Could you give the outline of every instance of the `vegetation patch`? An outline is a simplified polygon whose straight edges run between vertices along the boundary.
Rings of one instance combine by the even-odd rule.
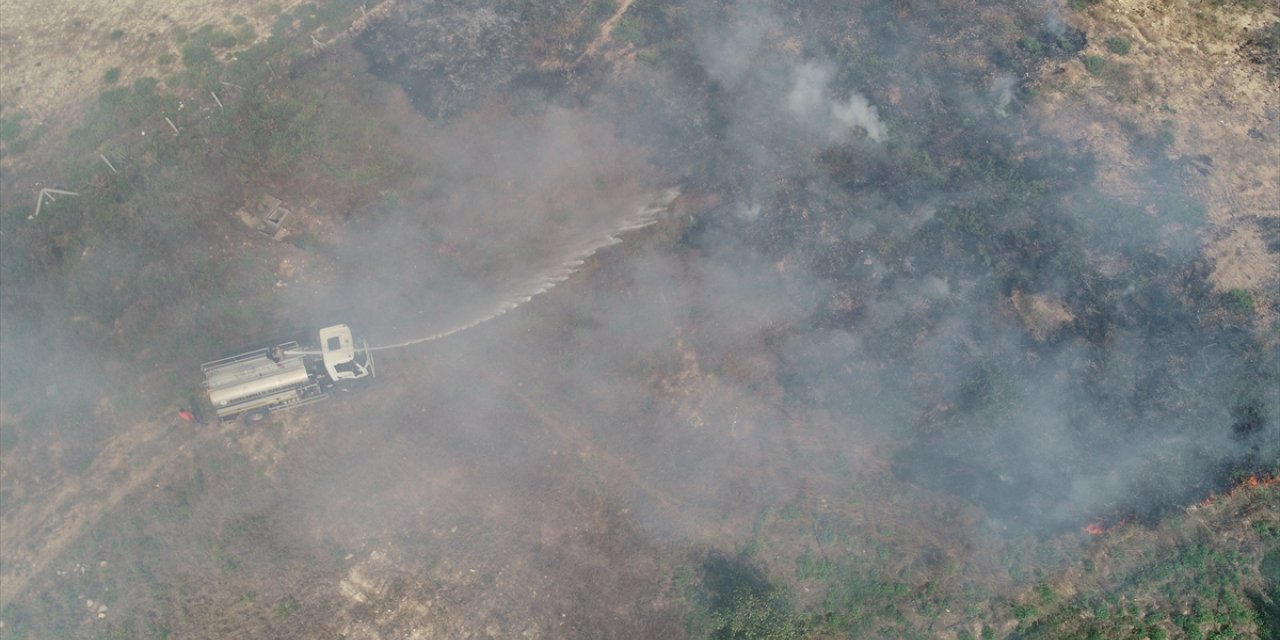
[[[1234,314],[1243,315],[1251,315],[1256,309],[1256,302],[1252,294],[1247,291],[1237,288],[1233,288],[1223,293],[1221,297],[1221,303],[1225,309]]]
[[[1274,80],[1280,77],[1280,20],[1265,26],[1250,33],[1240,47],[1250,62],[1260,65],[1266,69],[1269,79]]]
[[[1132,50],[1132,43],[1129,39],[1118,36],[1107,38],[1105,43],[1108,51],[1118,55],[1127,55]]]

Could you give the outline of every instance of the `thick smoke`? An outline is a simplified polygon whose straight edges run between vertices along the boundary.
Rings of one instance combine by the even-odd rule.
[[[606,85],[589,105],[409,123],[429,178],[371,212],[337,252],[338,286],[375,343],[407,340],[484,317],[513,297],[523,298],[580,247],[606,236],[663,186],[657,175],[704,175],[723,203],[695,219],[673,217],[644,251],[621,248],[607,279],[572,286],[526,308],[531,320],[507,317],[458,336],[456,361],[483,362],[538,378],[543,401],[569,405],[609,453],[630,459],[635,505],[655,530],[690,533],[690,514],[745,507],[727,496],[744,491],[774,498],[795,490],[804,460],[775,454],[793,436],[788,425],[815,410],[833,411],[844,426],[831,434],[831,451],[866,438],[886,443],[899,479],[978,504],[996,524],[1017,530],[1054,531],[1100,517],[1147,515],[1217,486],[1232,466],[1275,459],[1275,401],[1247,382],[1274,374],[1246,343],[1203,334],[1180,304],[1153,286],[1139,292],[1109,265],[1170,247],[1159,227],[1137,226],[1122,235],[1096,225],[1109,216],[1087,187],[1092,166],[1049,138],[1028,143],[1031,162],[999,169],[1015,152],[1009,133],[1019,127],[1014,71],[951,78],[904,55],[893,78],[912,78],[894,90],[903,123],[941,129],[891,131],[882,114],[821,41],[822,15],[787,19],[763,6],[748,4],[691,12],[695,71],[677,79],[638,73],[642,86]],[[1049,255],[1030,271],[1011,277],[985,253],[990,239],[1028,236]],[[1056,191],[1083,224],[1042,217],[1015,199],[1023,181]],[[902,143],[932,136],[956,140],[950,174]],[[1231,428],[1240,407],[1256,407],[1267,423],[1242,435]],[[683,99],[649,105],[629,99],[652,84]],[[919,115],[932,109],[940,122],[967,122],[969,130],[949,131]],[[493,433],[471,415],[453,427],[467,432]],[[958,228],[971,234],[965,245],[936,247]],[[304,299],[336,301],[335,294],[308,290]],[[1129,321],[1139,309],[1153,318],[1143,327]],[[991,175],[966,175],[969,166],[994,167]],[[1203,353],[1236,353],[1210,364]],[[562,362],[551,374],[535,363]]]
[[[1154,274],[1192,270],[1198,244],[1189,227],[1170,224],[1188,207],[1178,173],[1142,177],[1159,218],[1128,211],[1092,190],[1093,160],[1046,136],[1032,141],[1024,154],[1038,160],[1006,168],[1006,178],[965,172],[1012,155],[1021,120],[1015,68],[988,75],[943,75],[931,54],[895,57],[899,66],[888,78],[905,122],[893,131],[908,140],[960,137],[949,179],[931,158],[902,159],[880,116],[821,44],[821,10],[783,16],[759,5],[741,3],[695,15],[697,62],[712,88],[706,103],[716,153],[734,157],[733,170],[716,172],[728,201],[685,236],[705,259],[750,273],[757,265],[785,272],[816,297],[786,329],[771,375],[786,386],[787,395],[842,412],[855,430],[903,444],[893,466],[901,478],[978,503],[998,522],[1015,530],[1057,531],[1097,517],[1150,517],[1222,485],[1232,468],[1266,467],[1277,459],[1277,439],[1276,361],[1237,332],[1208,329],[1163,287],[1204,287],[1200,284],[1157,284],[1114,268],[1126,261]],[[1030,236],[1046,255],[1031,272],[1008,273],[987,243]],[[1028,209],[1015,198],[1029,181],[1061,194],[1070,222]],[[885,34],[860,44],[865,49],[908,51],[926,43]],[[963,252],[942,250],[944,232],[967,228],[973,239]],[[838,158],[852,177],[833,178],[826,158]],[[733,300],[709,297],[704,306],[735,308]],[[1237,415],[1264,416],[1244,430]],[[934,126],[921,113],[937,113]],[[904,251],[886,241],[912,245]]]

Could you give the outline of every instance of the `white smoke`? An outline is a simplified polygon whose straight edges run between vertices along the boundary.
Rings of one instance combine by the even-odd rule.
[[[995,104],[995,111],[1001,118],[1010,116],[1009,107],[1012,103],[1014,96],[1014,90],[1016,86],[1016,78],[1010,73],[1006,72],[1002,72],[995,75],[993,82],[991,91]]]
[[[831,140],[840,139],[856,128],[862,128],[873,141],[881,141],[885,134],[885,127],[879,118],[877,109],[862,95],[852,92],[844,102],[831,99],[829,86],[833,75],[831,67],[822,63],[810,62],[793,68],[791,87],[786,99],[787,110],[805,127],[823,134]]]

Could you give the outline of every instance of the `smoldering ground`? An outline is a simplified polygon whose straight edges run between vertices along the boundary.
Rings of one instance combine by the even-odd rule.
[[[778,455],[796,415],[823,410],[836,417],[846,443],[868,438],[887,444],[899,479],[982,506],[998,529],[1045,532],[1073,529],[1097,517],[1155,516],[1230,482],[1230,475],[1276,461],[1275,357],[1237,329],[1205,323],[1196,307],[1213,297],[1197,279],[1183,219],[1116,230],[1110,202],[1091,193],[1092,159],[1038,133],[1011,102],[1010,83],[1026,71],[1014,60],[948,77],[940,47],[969,46],[964,21],[947,27],[945,15],[907,20],[883,36],[859,26],[856,46],[832,34],[831,15],[817,8],[791,14],[752,4],[692,7],[670,19],[689,44],[673,73],[646,72],[591,88],[591,108],[551,108],[521,115],[430,124],[446,133],[428,144],[435,168],[427,182],[391,198],[348,238],[338,288],[380,339],[407,339],[481,313],[557,260],[577,239],[603,233],[668,175],[693,175],[685,189],[714,189],[724,202],[694,219],[672,219],[641,254],[620,247],[601,256],[611,275],[527,306],[531,320],[564,323],[533,342],[527,320],[507,319],[459,337],[466,365],[529,372],[546,401],[563,403],[600,450],[635,462],[634,480],[660,477],[647,526],[666,532],[697,529],[676,512],[762,504],[795,491],[805,460]],[[887,51],[893,69],[849,68],[851,48]],[[462,433],[492,433],[493,427],[473,415],[452,423]],[[455,411],[493,403],[460,392]],[[1027,305],[1061,308],[1056,320],[1037,319]],[[1114,272],[1116,260],[1139,266],[1140,274]]]

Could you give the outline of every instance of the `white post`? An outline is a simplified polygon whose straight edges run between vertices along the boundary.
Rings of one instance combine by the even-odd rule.
[[[113,165],[105,155],[100,153],[100,157],[105,164],[113,171],[113,173],[119,174],[119,172]]]

